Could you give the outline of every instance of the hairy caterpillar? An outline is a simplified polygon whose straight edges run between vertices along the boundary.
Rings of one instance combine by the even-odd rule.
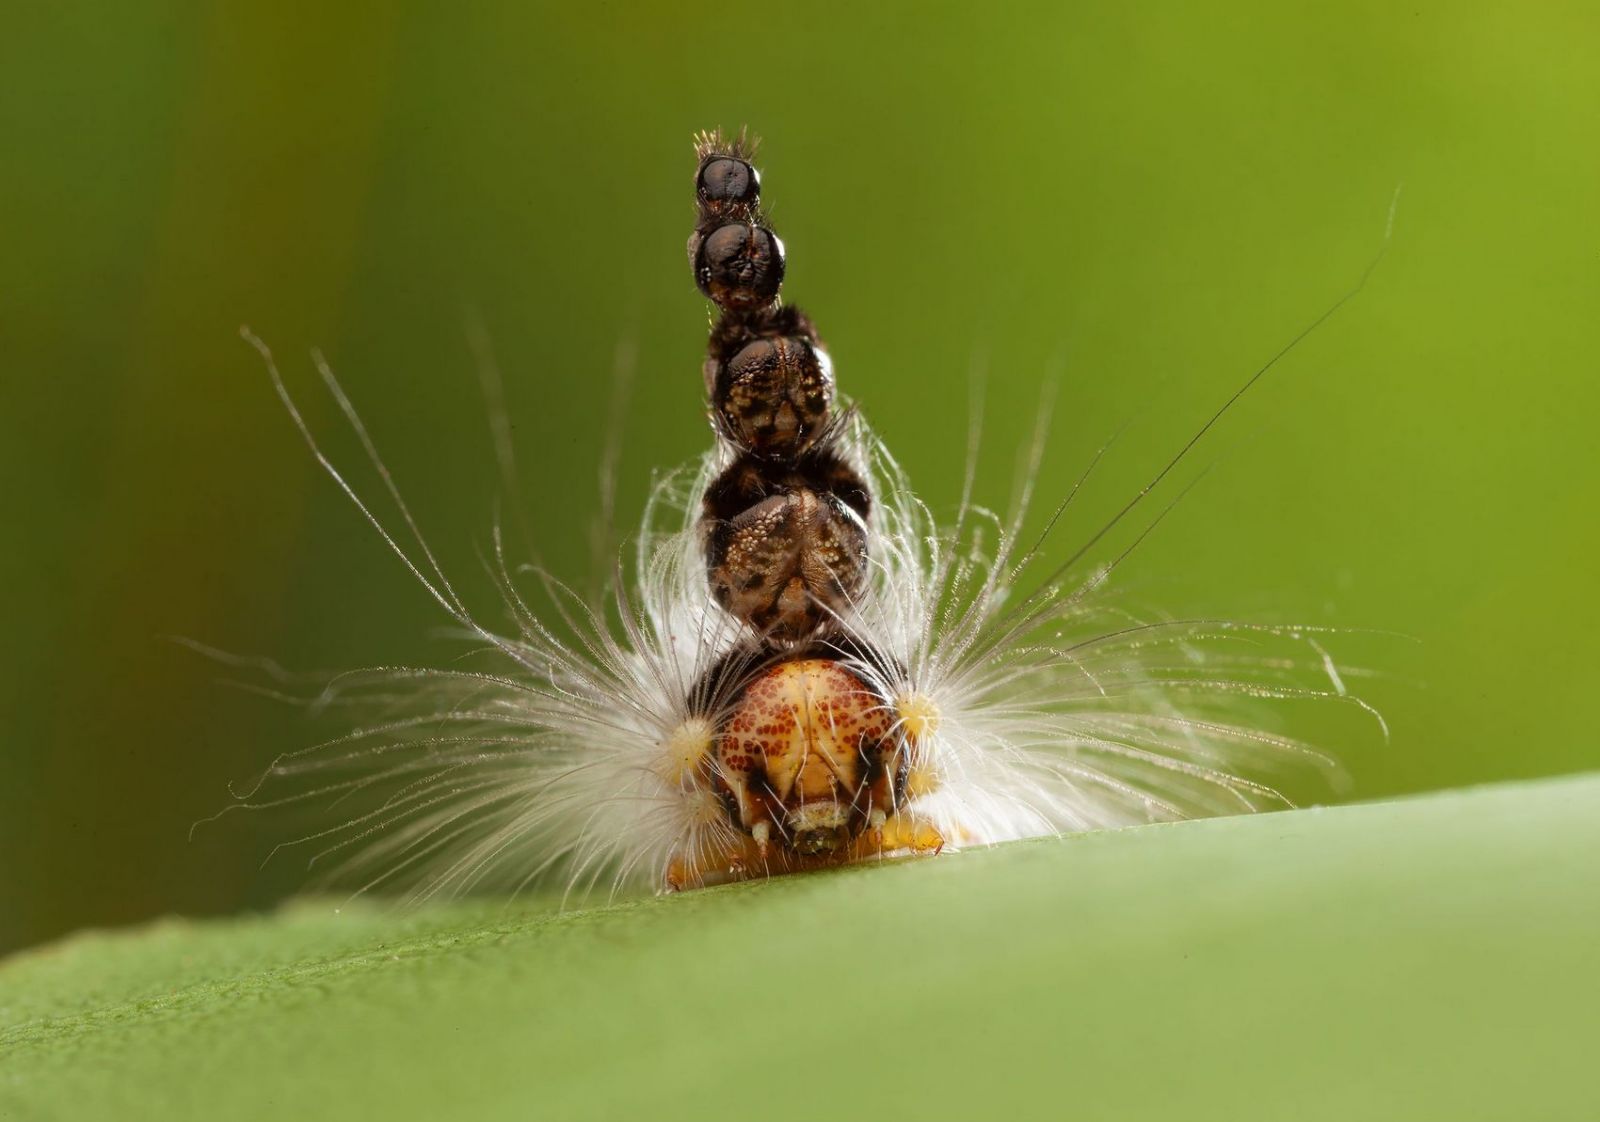
[[[317,367],[383,483],[400,528],[393,532],[318,448],[264,344],[250,333],[294,422],[322,465],[472,645],[475,660],[446,667],[386,668],[342,677],[322,700],[358,715],[352,732],[279,758],[242,806],[325,802],[336,808],[325,827],[303,838],[347,885],[425,897],[554,881],[573,889],[670,888],[1049,834],[1290,805],[1272,778],[1286,766],[1333,770],[1333,761],[1309,743],[1262,728],[1253,708],[1277,699],[1323,698],[1358,706],[1311,629],[1129,615],[1110,593],[1111,576],[1156,520],[1110,560],[1094,558],[1109,531],[1131,516],[1230,405],[1365,283],[1358,284],[1256,372],[1158,473],[1064,562],[1040,574],[1042,547],[1060,528],[1095,462],[1058,500],[1037,536],[1023,533],[1037,474],[1039,440],[1014,514],[1002,520],[964,498],[952,523],[936,520],[859,412],[835,409],[833,367],[808,316],[779,300],[785,252],[763,213],[752,144],[713,133],[696,137],[698,221],[688,249],[697,285],[719,308],[703,371],[717,445],[691,474],[672,474],[655,487],[628,566],[597,602],[542,572],[520,582],[497,532],[493,559],[507,623],[490,626],[468,609],[437,562],[352,405],[321,358]],[[1267,658],[1263,641],[1289,648]]]

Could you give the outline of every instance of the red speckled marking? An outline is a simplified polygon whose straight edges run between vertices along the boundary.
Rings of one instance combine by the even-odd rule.
[[[759,675],[748,687],[717,741],[718,772],[724,786],[735,796],[741,825],[748,830],[764,816],[781,825],[785,813],[816,801],[848,806],[861,819],[869,806],[887,807],[889,791],[886,783],[877,783],[869,799],[861,795],[869,770],[866,765],[891,751],[893,719],[881,700],[857,677],[834,660],[813,658],[780,663]]]

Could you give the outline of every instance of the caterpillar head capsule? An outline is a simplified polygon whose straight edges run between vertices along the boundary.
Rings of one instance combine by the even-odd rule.
[[[906,755],[892,710],[863,681],[838,661],[826,658],[802,658],[773,664],[747,686],[721,732],[716,749],[716,778],[735,824],[749,836],[762,860],[790,863],[839,859],[851,853],[866,830],[881,828],[905,794]]]

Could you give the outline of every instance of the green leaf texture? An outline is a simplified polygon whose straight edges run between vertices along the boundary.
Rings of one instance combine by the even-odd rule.
[[[1600,1038],[1600,777],[1590,776],[1371,804],[1161,826],[1035,842],[566,912],[475,903],[407,913],[313,900],[267,918],[163,922],[136,932],[84,934],[0,965],[0,1116],[9,1119],[855,1119],[1579,1119],[1600,1117],[1594,1057]]]

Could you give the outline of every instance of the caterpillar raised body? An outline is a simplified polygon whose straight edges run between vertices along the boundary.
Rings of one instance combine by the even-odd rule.
[[[1358,705],[1312,630],[1133,614],[1113,595],[1110,579],[1152,522],[1115,545],[1113,534],[1194,445],[1188,443],[1107,523],[1085,529],[1064,560],[1041,561],[1071,523],[1071,502],[1089,473],[1063,486],[1040,531],[1023,533],[1039,474],[1038,441],[1011,518],[997,519],[964,499],[948,522],[933,516],[857,408],[841,408],[832,362],[809,316],[781,299],[786,253],[764,210],[753,142],[712,131],[695,137],[695,222],[687,250],[695,283],[716,308],[702,371],[715,445],[686,486],[680,473],[658,483],[636,539],[635,560],[598,603],[543,572],[521,581],[494,538],[507,627],[483,623],[446,578],[350,403],[320,359],[317,365],[366,449],[404,533],[395,533],[316,447],[264,345],[253,337],[296,424],[323,464],[477,649],[477,661],[344,675],[318,702],[356,715],[354,731],[280,758],[244,806],[324,803],[339,810],[301,841],[357,889],[401,889],[416,897],[541,884],[665,890],[1058,833],[1289,805],[1274,780],[1288,766],[1335,767],[1317,748],[1267,726],[1261,709],[1279,700],[1324,699]]]

